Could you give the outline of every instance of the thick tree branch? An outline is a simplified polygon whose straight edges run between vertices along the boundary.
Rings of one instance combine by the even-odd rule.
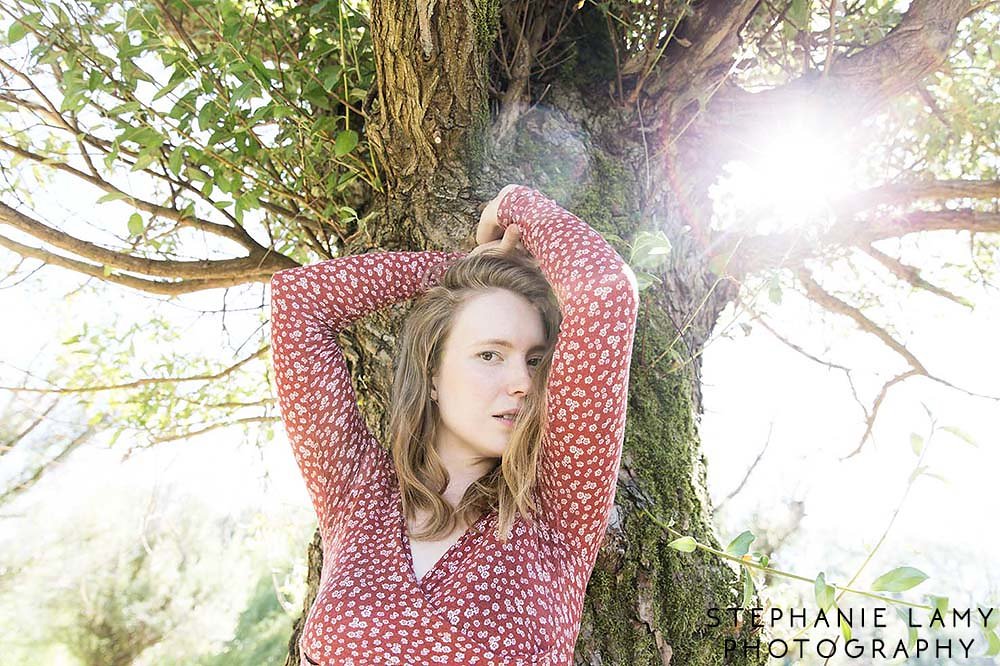
[[[401,188],[407,183],[427,183],[436,177],[455,178],[463,174],[444,174],[441,166],[467,160],[471,131],[478,130],[487,111],[484,71],[488,46],[481,38],[484,31],[492,33],[496,25],[488,5],[480,3],[449,3],[446,10],[427,0],[374,0],[371,4],[371,34],[376,73],[374,86],[377,90],[378,112],[372,115],[366,127],[368,140],[384,165],[385,181],[391,187]]]
[[[706,74],[722,66],[728,67],[739,44],[739,32],[758,5],[760,0],[708,0],[691,7],[693,13],[681,22],[675,39],[667,46],[666,55],[662,60],[662,71],[646,87],[650,93],[664,90],[672,92],[687,91],[692,93],[688,100],[698,91],[705,89],[712,84],[704,80]]]
[[[11,226],[57,248],[71,252],[81,257],[110,267],[155,277],[209,280],[240,278],[245,282],[266,276],[284,268],[295,267],[297,263],[281,254],[262,248],[243,258],[218,260],[156,260],[139,257],[107,249],[92,243],[79,239],[42,223],[5,204],[0,201],[0,223]]]
[[[880,205],[904,205],[918,201],[931,199],[943,202],[956,199],[1000,199],[1000,181],[957,180],[937,180],[908,183],[894,183],[882,185],[851,196],[848,200],[833,205],[840,217],[848,217],[858,212]]]
[[[779,267],[792,268],[800,266],[803,261],[833,247],[854,247],[865,248],[875,241],[922,232],[947,230],[977,233],[1000,233],[1000,214],[967,209],[960,210],[914,211],[894,216],[886,215],[873,220],[858,217],[835,225],[809,243],[804,243],[802,232],[791,232],[749,237],[739,237],[735,235],[723,235],[718,240],[718,256],[732,256],[727,266],[734,275],[740,276],[766,269]]]
[[[692,129],[707,142],[701,147],[715,166],[746,153],[745,138],[771,128],[779,133],[794,113],[815,116],[816,124],[834,128],[847,128],[875,112],[893,98],[918,84],[922,79],[942,66],[956,37],[958,24],[969,12],[971,4],[968,0],[914,0],[897,25],[881,40],[852,55],[838,58],[832,70],[821,75],[811,74],[764,92],[750,93],[731,85],[712,98],[709,109]],[[688,120],[685,114],[674,115],[674,127],[686,127]],[[698,112],[692,109],[686,115]]]
[[[222,279],[192,279],[176,281],[163,281],[149,280],[121,274],[106,272],[104,266],[78,261],[37,248],[24,245],[4,236],[0,235],[0,245],[24,257],[35,259],[47,264],[64,268],[111,283],[158,295],[175,296],[210,289],[236,286],[250,281],[265,282],[270,277],[263,274],[250,278],[245,276]]]
[[[495,134],[498,139],[506,135],[512,128],[527,106],[530,74],[538,52],[542,45],[542,36],[548,20],[547,16],[537,3],[525,2],[504,4],[501,9],[501,15],[508,34],[512,35],[514,39],[513,52],[510,63],[505,63],[508,75],[507,88],[501,98],[501,106],[495,124]]]

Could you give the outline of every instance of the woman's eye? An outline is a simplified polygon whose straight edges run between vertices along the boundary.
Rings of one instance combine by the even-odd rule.
[[[538,358],[530,359],[529,362],[533,364],[533,367],[537,367],[541,363],[542,359],[540,357]]]
[[[490,358],[483,358],[485,356],[489,356],[491,357],[496,356],[496,353],[491,351],[485,351],[487,352],[482,352],[478,355],[486,361],[493,360]]]

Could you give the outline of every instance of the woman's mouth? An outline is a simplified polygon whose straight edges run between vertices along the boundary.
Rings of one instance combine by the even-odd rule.
[[[513,428],[516,422],[516,416],[512,414],[510,415],[499,415],[492,417],[499,421],[504,425],[508,427]]]

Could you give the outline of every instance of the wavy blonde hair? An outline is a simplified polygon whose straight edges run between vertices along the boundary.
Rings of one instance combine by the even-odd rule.
[[[498,510],[498,533],[504,542],[518,512],[530,522],[534,520],[536,508],[533,498],[541,440],[545,429],[547,379],[562,317],[556,297],[534,259],[524,253],[505,254],[493,249],[459,259],[449,266],[438,283],[419,297],[403,323],[395,365],[389,425],[390,447],[400,485],[403,513],[410,520],[415,519],[417,509],[430,512],[431,517],[425,528],[410,535],[423,541],[445,537],[460,524],[472,525],[485,511]],[[526,397],[521,418],[517,420],[507,449],[492,470],[470,485],[455,509],[442,497],[450,478],[434,446],[438,424],[437,405],[430,400],[431,378],[442,359],[443,349],[459,309],[472,297],[494,289],[506,289],[527,299],[540,313],[545,333],[546,350],[533,376],[533,386]]]

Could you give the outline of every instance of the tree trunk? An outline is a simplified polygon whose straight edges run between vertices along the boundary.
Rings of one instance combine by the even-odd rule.
[[[659,276],[664,281],[643,291],[632,366],[627,426],[618,492],[607,537],[589,583],[576,652],[576,664],[751,664],[763,660],[724,653],[725,638],[750,639],[746,629],[710,628],[707,608],[738,606],[737,575],[719,559],[666,547],[672,538],[646,516],[644,509],[704,543],[714,544],[704,462],[697,431],[697,415],[701,412],[700,355],[719,313],[735,293],[729,282],[720,283],[709,269],[710,257],[697,230],[684,227],[680,210],[709,203],[696,185],[681,201],[666,184],[677,177],[662,159],[653,160],[642,128],[652,124],[609,99],[607,31],[596,10],[574,23],[566,39],[584,42],[567,74],[553,81],[543,103],[504,117],[513,129],[498,143],[487,124],[487,51],[497,30],[498,13],[468,3],[376,2],[372,3],[372,27],[378,75],[376,111],[366,127],[386,179],[386,196],[375,203],[382,215],[372,226],[372,246],[384,249],[469,249],[481,204],[507,183],[524,183],[539,189],[600,231],[626,259],[630,255],[623,239],[632,239],[638,230],[664,230],[674,243],[669,264]],[[403,307],[365,319],[341,337],[369,426],[384,439],[391,343]],[[317,593],[321,553],[317,536],[309,550],[309,581],[303,616]],[[301,617],[290,640],[288,665],[297,666]],[[348,254],[371,248],[347,248]]]

